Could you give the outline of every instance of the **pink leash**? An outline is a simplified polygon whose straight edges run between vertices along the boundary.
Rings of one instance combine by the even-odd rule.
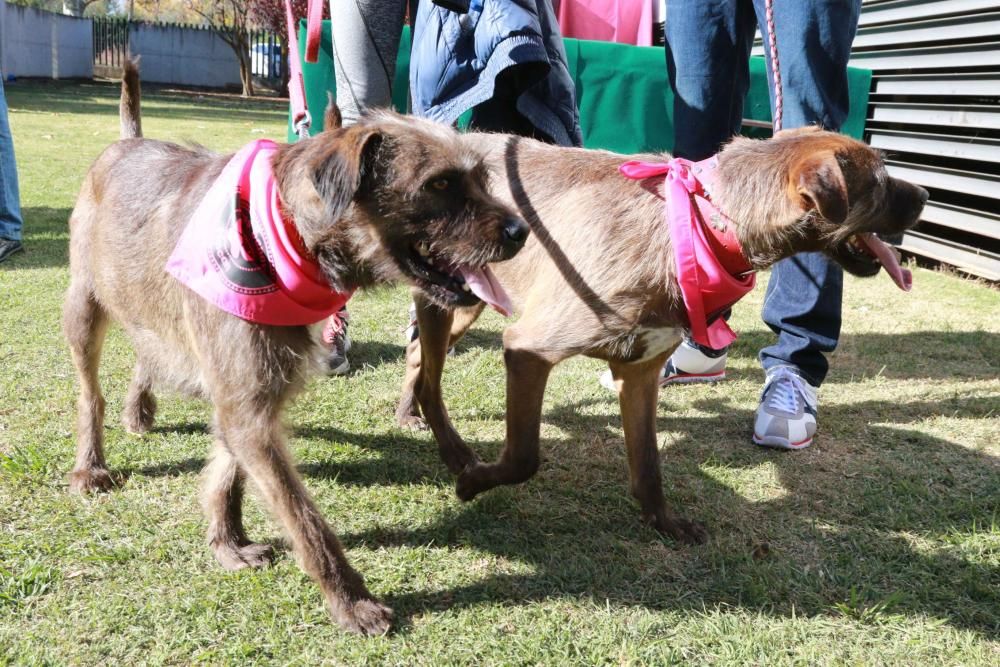
[[[310,136],[311,118],[307,107],[297,35],[297,25],[290,0],[285,0],[285,5],[289,52],[289,79],[288,90],[292,116],[293,130],[300,139]],[[306,62],[317,62],[320,43],[323,0],[309,0],[308,7]]]
[[[765,14],[767,34],[767,39],[769,46],[774,92],[774,103],[775,109],[773,123],[773,129],[775,133],[782,129],[782,112],[783,106],[781,78],[773,9],[773,0],[765,0]]]

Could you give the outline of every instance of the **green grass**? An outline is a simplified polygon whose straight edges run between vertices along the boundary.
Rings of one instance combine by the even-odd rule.
[[[207,550],[197,498],[199,472],[209,447],[209,408],[201,402],[161,395],[157,428],[140,439],[117,424],[133,353],[119,330],[111,331],[101,375],[108,402],[107,448],[111,466],[126,477],[121,489],[92,499],[70,496],[65,477],[73,462],[75,379],[60,330],[60,303],[67,279],[67,219],[86,166],[118,134],[115,87],[106,84],[22,82],[7,88],[22,186],[27,252],[0,266],[0,663],[555,664],[998,664],[1000,644],[1000,291],[947,274],[918,269],[912,294],[899,293],[887,278],[847,281],[843,338],[821,396],[821,432],[812,449],[795,453],[766,452],[750,445],[750,427],[762,376],[754,355],[772,336],[758,320],[763,286],[737,309],[733,324],[742,334],[730,357],[730,380],[717,386],[671,388],[660,395],[659,433],[668,501],[709,526],[713,539],[702,547],[680,547],[643,526],[627,490],[621,426],[615,400],[598,386],[599,363],[574,359],[554,372],[545,404],[542,469],[527,485],[495,490],[467,505],[459,502],[430,435],[395,429],[391,415],[403,369],[401,338],[408,298],[403,287],[359,295],[352,303],[355,372],[346,379],[315,379],[289,412],[291,442],[307,484],[372,589],[397,610],[398,630],[388,637],[364,639],[343,633],[329,621],[317,588],[300,571],[255,499],[246,507],[249,533],[280,546],[276,565],[263,571],[225,573]],[[149,137],[196,141],[222,151],[261,136],[284,137],[284,109],[277,103],[146,90],[143,128]],[[503,369],[498,344],[502,320],[490,314],[461,346],[445,372],[446,397],[459,430],[485,457],[495,455],[503,435]]]

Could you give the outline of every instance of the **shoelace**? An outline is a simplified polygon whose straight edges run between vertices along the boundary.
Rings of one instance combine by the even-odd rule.
[[[346,329],[349,319],[347,312],[343,310],[329,317],[324,327],[322,334],[322,341],[329,346],[333,345],[337,336],[342,334]]]
[[[808,404],[810,392],[805,382],[801,377],[790,371],[783,368],[777,368],[772,374],[765,391],[770,390],[767,403],[767,408],[783,411],[789,413],[798,413],[800,398]]]

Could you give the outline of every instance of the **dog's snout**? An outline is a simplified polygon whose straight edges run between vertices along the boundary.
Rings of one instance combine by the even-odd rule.
[[[919,190],[919,195],[921,204],[926,204],[929,198],[929,192],[925,189],[921,187]]]
[[[528,225],[522,220],[518,218],[509,218],[504,222],[503,235],[505,242],[519,245],[523,245],[529,235],[530,229]]]

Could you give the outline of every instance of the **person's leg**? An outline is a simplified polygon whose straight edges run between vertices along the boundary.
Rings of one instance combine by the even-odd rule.
[[[702,160],[717,152],[722,144],[740,131],[744,100],[749,83],[748,62],[756,24],[752,3],[747,0],[714,0],[703,2],[688,2],[684,0],[670,0],[667,4],[665,36],[668,75],[674,94],[675,155],[692,160]],[[725,378],[727,349],[712,350],[686,338],[670,357],[661,374],[661,385],[691,382],[714,382]],[[610,386],[610,373],[602,376],[602,384]]]
[[[21,249],[23,223],[21,215],[18,183],[13,142],[8,119],[8,112],[2,80],[0,83],[0,262]]]
[[[331,0],[331,21],[338,105],[345,125],[354,124],[366,109],[390,106],[392,99],[392,85],[395,73],[395,66],[407,4],[406,0]]]
[[[815,430],[815,393],[798,391],[798,400],[783,403],[777,383],[784,374],[775,372],[780,368],[786,369],[806,380],[813,387],[818,387],[826,377],[829,366],[824,354],[835,349],[840,332],[843,273],[839,266],[820,253],[804,253],[777,263],[772,269],[761,317],[778,336],[778,342],[760,351],[760,361],[769,377],[758,412],[754,439],[760,444],[795,448],[809,445]],[[781,4],[774,13],[783,101],[783,128],[793,128],[817,123],[829,130],[837,130],[846,118],[850,104],[846,70],[860,10],[860,0],[810,0],[806,2]],[[764,0],[754,0],[762,31],[766,30]],[[796,424],[804,420],[804,426],[795,437]]]
[[[331,21],[337,102],[345,127],[354,124],[367,109],[391,106],[395,66],[405,14],[407,0],[331,0]],[[346,307],[326,321],[321,340],[327,349],[324,370],[328,375],[344,375],[350,370],[350,364],[346,355],[352,345],[348,333],[349,316]]]
[[[702,160],[717,152],[721,145],[740,130],[744,98],[748,87],[749,75],[747,61],[752,43],[755,22],[752,5],[746,0],[706,0],[698,3],[685,0],[668,0],[666,4],[665,48],[668,76],[674,95],[674,155],[691,160]]]

